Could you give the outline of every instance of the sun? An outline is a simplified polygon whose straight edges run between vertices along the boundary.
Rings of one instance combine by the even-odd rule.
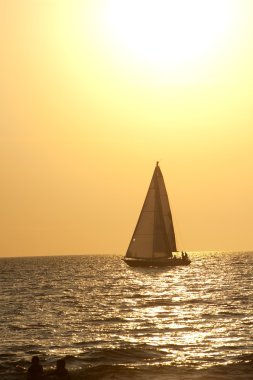
[[[102,22],[106,37],[113,47],[114,51],[125,59],[135,61],[142,65],[160,67],[188,64],[205,58],[225,48],[233,17],[232,6],[233,0],[121,0],[107,0],[105,4]]]

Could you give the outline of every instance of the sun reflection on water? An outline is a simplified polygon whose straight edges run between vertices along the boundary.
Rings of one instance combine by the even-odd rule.
[[[235,256],[228,256],[219,261],[219,254],[210,254],[209,261],[202,255],[188,268],[176,268],[169,270],[138,270],[129,268],[118,258],[92,257],[61,259],[56,266],[47,266],[47,277],[51,279],[49,286],[42,274],[38,273],[33,278],[27,267],[22,271],[18,268],[21,280],[22,297],[17,292],[16,303],[20,303],[19,312],[11,322],[7,340],[2,344],[8,346],[8,342],[15,341],[17,328],[24,336],[29,330],[29,342],[31,338],[35,347],[44,347],[45,352],[53,356],[64,355],[82,356],[94,352],[100,352],[102,358],[109,356],[109,360],[127,361],[134,365],[142,364],[155,365],[168,365],[205,367],[216,364],[231,362],[235,356],[250,354],[252,345],[252,303],[253,295],[251,265],[240,264]],[[29,322],[23,317],[29,303]],[[31,291],[34,297],[34,303],[24,301],[30,298]],[[252,259],[245,256],[244,261]],[[71,271],[71,276],[66,275]]]

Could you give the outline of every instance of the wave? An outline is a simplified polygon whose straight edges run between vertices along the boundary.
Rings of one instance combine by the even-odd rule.
[[[162,365],[156,366],[144,365],[140,367],[136,366],[117,365],[103,364],[91,366],[87,366],[86,368],[78,368],[69,370],[72,380],[130,380],[128,379],[137,380],[202,380],[252,380],[253,370],[253,360],[249,360],[231,364],[215,366],[199,370],[187,367],[178,367],[174,365]],[[3,374],[0,367],[1,380],[25,380],[25,372],[20,373],[20,370],[16,369],[16,373]],[[50,375],[44,378],[50,380]]]
[[[236,357],[230,363],[226,363],[199,369],[194,364],[190,363],[178,365],[174,362],[162,364],[156,364],[155,359],[164,353],[160,350],[143,348],[141,349],[112,349],[96,350],[82,354],[78,357],[69,355],[65,357],[66,361],[72,380],[126,380],[130,379],[135,380],[208,380],[252,380],[253,374],[253,353],[248,354]],[[22,359],[14,361],[8,361],[3,365],[0,366],[0,376],[1,380],[25,380],[26,376],[26,372],[29,365],[28,361]],[[42,362],[47,375],[55,365],[55,362],[47,358],[47,362]],[[50,375],[44,378],[50,380]]]

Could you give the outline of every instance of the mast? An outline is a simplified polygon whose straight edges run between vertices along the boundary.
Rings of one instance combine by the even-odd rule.
[[[156,177],[158,184],[157,183],[158,193],[158,200],[160,207],[160,212],[163,223],[162,225],[164,229],[164,233],[163,234],[165,240],[166,238],[166,247],[167,251],[171,254],[168,256],[172,256],[172,252],[173,252],[177,251],[176,244],[175,234],[174,229],[172,215],[171,211],[167,192],[165,184],[162,173],[159,166],[157,161],[156,172]]]

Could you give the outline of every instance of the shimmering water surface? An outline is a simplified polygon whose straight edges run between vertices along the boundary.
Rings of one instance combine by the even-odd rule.
[[[0,376],[2,380],[23,379],[32,355],[38,354],[46,371],[54,366],[58,358],[65,357],[72,379],[239,379],[253,379],[253,284],[252,279],[253,253],[216,253],[206,252],[189,254],[192,260],[191,266],[160,269],[142,269],[130,268],[118,256],[71,256],[0,259]]]

